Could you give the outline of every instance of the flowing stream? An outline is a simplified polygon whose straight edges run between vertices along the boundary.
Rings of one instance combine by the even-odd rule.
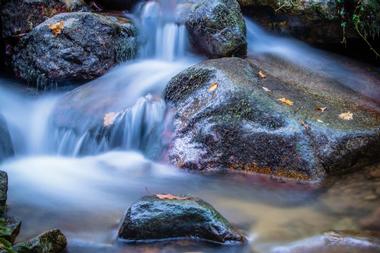
[[[165,158],[165,146],[170,140],[171,113],[160,96],[169,79],[185,68],[204,59],[190,54],[185,26],[175,23],[175,7],[172,1],[146,1],[138,6],[134,16],[142,31],[142,39],[145,43],[137,60],[117,66],[104,76],[87,84],[86,97],[76,103],[75,108],[86,108],[100,104],[98,112],[102,115],[115,111],[118,127],[111,132],[111,141],[93,141],[90,130],[95,121],[73,112],[67,116],[78,131],[58,128],[52,121],[56,108],[64,101],[68,93],[63,90],[36,96],[13,81],[4,77],[0,79],[0,110],[7,120],[15,147],[16,156],[0,165],[10,175],[8,203],[10,214],[21,218],[23,222],[20,241],[51,228],[60,228],[69,238],[68,252],[227,252],[270,252],[280,245],[333,229],[352,229],[357,215],[327,212],[329,203],[339,202],[341,197],[327,201],[320,192],[306,186],[288,185],[259,176],[250,178],[239,176],[206,176],[179,170],[168,165]],[[156,193],[188,194],[202,198],[210,203],[249,237],[249,243],[243,247],[231,246],[219,246],[201,243],[159,243],[151,245],[126,245],[116,241],[116,234],[120,220],[130,205],[142,196]],[[366,84],[351,86],[359,77],[349,73],[332,58],[295,41],[275,37],[264,32],[255,24],[247,20],[250,54],[257,55],[269,53],[317,71],[327,71],[314,66],[326,63],[335,65],[325,73],[335,78],[350,78],[351,82],[344,82],[351,88],[359,87],[365,95],[380,98],[379,89],[368,92]],[[112,104],[102,103],[104,96],[114,100]]]

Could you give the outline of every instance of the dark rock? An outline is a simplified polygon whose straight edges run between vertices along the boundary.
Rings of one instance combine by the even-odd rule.
[[[380,233],[380,208],[378,208],[372,212],[369,216],[362,219],[359,221],[361,227],[368,230],[372,230],[379,231]]]
[[[162,199],[155,196],[146,196],[131,206],[126,215],[119,231],[119,238],[132,242],[134,241],[193,238],[211,241],[219,243],[240,243],[244,240],[243,236],[232,227],[229,222],[216,211],[212,206],[198,198],[188,197],[177,197],[166,199]]]
[[[1,9],[2,33],[3,38],[5,38],[24,35],[29,32],[35,27],[49,18],[59,13],[75,11],[88,10],[88,8],[82,0],[32,0],[34,1],[26,0],[8,0]]]
[[[380,251],[380,245],[379,234],[362,233],[350,232],[337,232],[327,232],[321,235],[309,238],[299,241],[291,243],[285,246],[277,247],[270,251],[272,253],[302,253],[306,252],[311,253],[375,253]]]
[[[139,1],[137,0],[95,0],[94,2],[99,4],[103,9],[110,10],[119,10],[123,11],[124,10],[130,9]]]
[[[67,243],[66,237],[65,237],[60,230],[54,229],[41,234],[34,238],[25,242],[18,243],[13,247],[16,252],[21,253],[58,253],[63,252],[66,247]]]
[[[4,219],[4,224],[1,224],[8,229],[7,230],[3,235],[3,238],[13,244],[15,241],[20,231],[21,225],[21,221],[13,217],[7,217],[5,218]]]
[[[190,39],[196,48],[211,58],[215,58],[233,56],[242,57],[246,56],[247,51],[246,30],[245,22],[240,9],[239,5],[236,0],[210,0],[206,1],[198,1],[192,8],[192,12],[185,18],[187,29],[190,35]]]
[[[2,171],[0,171],[0,217],[3,217],[6,211],[7,194],[8,190],[8,176],[6,172]]]
[[[265,78],[260,78],[258,74],[260,70],[251,62],[237,58],[224,58],[215,60],[210,60],[189,68],[172,79],[165,90],[165,99],[177,109],[175,124],[175,138],[169,153],[171,160],[177,167],[209,171],[229,169],[235,171],[255,172],[302,180],[314,180],[323,178],[327,174],[340,174],[378,160],[380,149],[380,108],[369,100],[371,107],[366,107],[363,101],[350,90],[335,83],[319,79],[318,86],[313,86],[313,82],[294,83],[280,80],[268,73]],[[345,112],[352,112],[355,120],[341,120],[338,115]],[[290,106],[278,101],[283,98],[291,99],[295,103]],[[321,113],[316,110],[319,106],[329,108],[327,112]]]
[[[6,122],[4,118],[0,115],[0,162],[4,159],[9,157],[13,155],[14,153],[12,141],[10,136]]]
[[[136,32],[135,27],[128,19],[110,16],[105,16],[92,13],[76,12],[59,14],[41,24],[36,27],[20,41],[16,48],[16,52],[13,58],[13,68],[17,76],[35,85],[39,88],[45,88],[53,84],[76,80],[90,80],[102,75],[113,66],[121,62],[134,58],[137,49],[136,40]],[[55,35],[49,26],[62,22],[62,26],[61,33]]]

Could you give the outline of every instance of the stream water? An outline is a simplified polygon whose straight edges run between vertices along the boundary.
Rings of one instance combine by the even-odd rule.
[[[180,71],[203,59],[191,54],[188,47],[185,27],[175,22],[175,9],[172,1],[148,1],[139,6],[135,13],[135,19],[141,26],[143,36],[141,40],[146,42],[138,60],[118,66],[102,77],[86,85],[91,88],[84,99],[78,102],[77,108],[85,107],[95,103],[105,96],[116,97],[129,109],[120,117],[123,138],[117,146],[95,143],[88,137],[87,126],[94,123],[73,113],[71,120],[81,126],[80,134],[67,130],[57,129],[51,122],[55,108],[60,101],[65,98],[66,92],[58,91],[36,96],[6,78],[0,78],[0,110],[8,122],[16,153],[15,157],[4,162],[1,166],[9,174],[9,214],[20,218],[23,222],[20,241],[51,228],[60,228],[69,239],[68,252],[150,252],[270,252],[287,243],[335,229],[349,230],[358,228],[358,220],[369,211],[363,206],[363,212],[333,211],[337,204],[349,203],[353,205],[379,206],[379,199],[362,202],[362,198],[350,198],[338,194],[332,197],[327,190],[317,190],[312,187],[276,182],[261,176],[251,177],[224,175],[206,176],[179,170],[168,165],[165,161],[163,140],[169,141],[170,135],[165,132],[170,122],[170,115],[160,95],[168,80]],[[116,232],[121,218],[131,204],[142,196],[156,193],[188,194],[202,198],[212,205],[249,237],[249,243],[243,247],[231,246],[220,246],[196,242],[164,242],[151,245],[127,245],[116,241]],[[303,59],[296,54],[306,55],[316,61],[321,61],[320,55],[296,42],[288,41],[265,34],[252,21],[247,21],[251,54],[271,53],[290,61]],[[348,77],[339,67],[329,70],[329,75],[338,78]],[[380,97],[379,89],[365,95]],[[297,62],[313,69],[315,63]],[[115,108],[104,106],[104,112],[112,112]],[[360,181],[364,185],[372,186],[367,181]],[[155,103],[146,103],[154,97]],[[331,57],[322,60],[333,62]]]

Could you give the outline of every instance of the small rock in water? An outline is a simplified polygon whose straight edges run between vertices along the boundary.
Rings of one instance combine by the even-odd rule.
[[[156,195],[152,196],[145,196],[130,207],[125,216],[119,231],[119,238],[129,242],[178,239],[192,238],[210,241],[220,243],[243,243],[244,237],[220,214],[209,204],[200,199],[192,197],[179,197],[177,198],[173,195]],[[166,198],[165,196],[171,196]]]
[[[66,248],[67,242],[66,238],[62,232],[58,229],[54,229],[43,233],[32,239],[25,242],[19,243],[13,247],[16,252],[23,253],[60,253]]]

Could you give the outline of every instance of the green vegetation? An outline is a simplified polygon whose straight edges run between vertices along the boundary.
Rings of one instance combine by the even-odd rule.
[[[15,253],[17,252],[13,250],[12,244],[8,239],[12,234],[12,230],[6,226],[6,222],[4,218],[0,218],[0,249],[2,249],[4,250],[8,253]]]

